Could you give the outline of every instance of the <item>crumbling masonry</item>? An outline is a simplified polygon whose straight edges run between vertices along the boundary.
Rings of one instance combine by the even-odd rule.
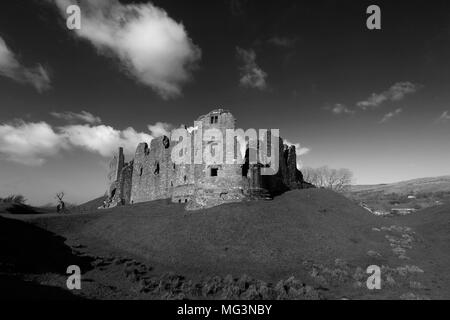
[[[279,171],[273,175],[261,175],[262,164],[249,164],[249,149],[247,149],[244,161],[232,163],[208,164],[175,164],[171,157],[172,150],[178,142],[172,141],[165,135],[152,140],[150,146],[146,143],[140,143],[137,147],[134,160],[126,164],[124,157],[123,149],[119,148],[118,154],[111,160],[108,178],[108,197],[103,207],[109,207],[162,199],[170,199],[176,203],[185,203],[188,210],[192,210],[210,207],[225,203],[249,200],[267,199],[291,189],[310,188],[310,184],[303,181],[302,173],[297,169],[296,163],[297,159],[295,147],[285,145],[280,137],[279,147]],[[226,129],[235,129],[235,118],[229,111],[218,109],[200,117],[197,121],[206,129],[214,128],[222,131],[224,138]],[[203,141],[199,147],[192,143],[192,157],[210,146],[210,141]],[[226,150],[224,143],[224,158],[227,152],[234,152],[236,157],[238,146],[231,150]]]

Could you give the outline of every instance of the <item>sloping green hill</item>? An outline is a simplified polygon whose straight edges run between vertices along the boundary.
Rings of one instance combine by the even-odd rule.
[[[337,257],[353,261],[365,256],[371,242],[377,235],[371,231],[372,227],[385,225],[386,221],[368,212],[337,193],[321,189],[290,191],[270,201],[254,201],[224,205],[199,211],[185,211],[182,205],[173,204],[166,200],[144,203],[104,210],[96,210],[97,213],[63,219],[56,217],[45,219],[45,225],[58,232],[82,234],[109,243],[116,248],[144,258],[155,263],[180,271],[192,270],[195,274],[219,272],[223,274],[231,273],[241,274],[247,272],[265,277],[285,275],[301,272],[303,261],[309,259],[333,262]]]
[[[373,215],[345,197],[325,189],[291,190],[271,201],[254,201],[229,204],[198,211],[185,211],[182,204],[174,204],[167,200],[156,201],[79,214],[22,216],[17,217],[66,238],[65,242],[84,256],[94,257],[95,262],[84,277],[91,280],[84,284],[83,296],[99,299],[111,297],[128,298],[165,298],[167,291],[159,291],[162,279],[169,279],[169,294],[178,294],[182,289],[177,285],[199,284],[206,292],[188,294],[194,297],[214,296],[216,286],[229,282],[228,273],[246,282],[244,275],[273,284],[274,289],[285,290],[277,284],[282,279],[299,279],[327,298],[438,298],[449,298],[450,278],[447,274],[450,263],[449,233],[450,227],[449,206],[442,206],[422,211],[415,215],[384,218]],[[367,278],[366,267],[376,264],[382,268],[383,290],[368,290],[364,284]],[[55,283],[64,288],[66,280],[56,277]],[[18,232],[10,229],[11,235]],[[43,277],[43,284],[49,280]],[[95,207],[97,199],[91,203]]]
[[[358,185],[352,186],[351,191],[354,192],[373,192],[371,193],[379,192],[385,194],[396,193],[402,195],[412,194],[417,193],[431,193],[443,191],[444,192],[450,192],[450,176],[442,176],[436,177],[422,178],[399,182],[387,184],[371,185]]]

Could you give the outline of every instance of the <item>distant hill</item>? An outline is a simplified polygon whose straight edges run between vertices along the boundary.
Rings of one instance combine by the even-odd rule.
[[[70,210],[73,213],[84,213],[95,212],[99,207],[103,205],[103,201],[105,200],[105,196],[101,196],[82,204],[75,207]]]
[[[355,185],[351,187],[351,193],[379,193],[388,194],[395,193],[400,195],[404,195],[420,193],[450,192],[450,176],[441,176],[435,177],[421,178],[410,180],[387,184],[367,185]]]
[[[54,209],[47,207],[35,207],[20,203],[0,203],[0,214],[42,214],[51,213],[55,211]]]

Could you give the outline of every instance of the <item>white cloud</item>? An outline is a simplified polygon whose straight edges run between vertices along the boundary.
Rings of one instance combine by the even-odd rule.
[[[102,125],[98,125],[94,126],[86,124],[82,125],[69,125],[53,128],[45,122],[28,123],[21,120],[11,124],[0,124],[0,156],[7,160],[31,166],[42,165],[49,157],[54,156],[63,149],[67,150],[72,149],[80,148],[90,152],[96,153],[104,157],[109,157],[113,155],[120,146],[124,147],[124,152],[129,156],[134,156],[137,145],[141,142],[149,142],[153,139],[152,135],[137,131],[130,127],[123,130],[117,130],[110,126]]]
[[[240,85],[244,87],[255,88],[260,90],[264,90],[267,86],[266,79],[268,74],[257,65],[256,60],[256,55],[253,49],[246,50],[239,47],[236,47],[237,56],[242,65],[240,68],[241,74],[240,81]]]
[[[150,142],[153,138],[150,134],[136,132],[133,128],[130,127],[124,130],[117,130],[110,126],[102,125],[95,126],[85,125],[68,125],[70,126],[59,127],[61,136],[65,138],[71,146],[79,147],[91,152],[97,153],[105,157],[110,157],[116,152],[118,147],[120,146],[124,148],[124,152],[128,155],[134,155],[137,145],[141,142]]]
[[[44,67],[39,64],[32,68],[27,68],[20,64],[15,55],[8,47],[3,39],[0,36],[0,75],[11,79],[19,83],[26,84],[31,84],[40,93],[50,88],[50,79],[48,73]]]
[[[450,121],[450,114],[448,110],[446,110],[446,112],[445,110],[437,120],[437,122],[446,122]]]
[[[64,147],[64,142],[61,136],[52,129],[51,126],[44,122],[32,123],[26,123],[21,121],[11,124],[0,124],[0,155],[5,156],[7,160],[31,166],[40,165],[44,163],[47,157],[55,155],[60,149]]]
[[[152,88],[165,99],[175,97],[181,94],[181,86],[191,79],[191,72],[201,57],[201,50],[190,39],[183,25],[170,18],[166,12],[150,3],[144,4],[122,4],[117,0],[106,1],[90,0],[79,1],[71,0],[54,0],[64,18],[67,16],[65,11],[68,5],[79,3],[82,12],[81,29],[75,31],[78,36],[88,41],[102,54],[116,57],[120,62],[125,72],[141,83]]]
[[[300,170],[303,166],[303,164],[301,160],[301,156],[308,154],[311,150],[310,148],[305,147],[301,147],[300,143],[293,143],[287,140],[285,140],[284,143],[289,146],[295,146],[297,158],[297,168]]]
[[[367,99],[363,101],[358,102],[357,106],[364,110],[371,108],[375,108],[379,106],[383,103],[387,101],[398,101],[403,99],[406,95],[415,93],[416,91],[420,89],[419,85],[409,82],[398,82],[393,85],[387,90],[383,92],[378,94],[374,93]]]
[[[333,106],[324,108],[327,110],[331,110],[332,113],[336,115],[345,114],[353,114],[354,112],[354,110],[349,109],[346,105],[338,103]]]
[[[394,111],[388,113],[384,115],[382,119],[381,119],[379,123],[384,123],[389,121],[394,117],[398,116],[402,111],[402,110],[403,109],[399,108]]]
[[[98,124],[102,122],[101,118],[97,116],[94,116],[93,114],[86,111],[82,111],[79,113],[72,112],[66,111],[68,112],[60,112],[62,113],[54,112],[49,113],[56,118],[66,120],[64,121],[73,122],[77,122],[79,121],[88,123],[93,124]]]
[[[160,122],[158,122],[153,125],[148,125],[148,128],[152,136],[156,137],[165,136],[163,135],[170,137],[170,133],[174,126],[168,123]]]

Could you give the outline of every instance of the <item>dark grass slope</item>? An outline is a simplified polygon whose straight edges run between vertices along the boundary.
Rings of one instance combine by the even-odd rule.
[[[41,273],[52,272],[65,275],[67,266],[73,264],[77,264],[84,267],[88,266],[87,262],[72,253],[72,249],[65,244],[65,238],[26,222],[17,220],[0,217],[0,259],[2,268],[8,268],[14,271],[34,274]]]
[[[37,284],[23,279],[21,275],[26,274],[43,274],[50,273],[66,275],[66,270],[69,265],[78,265],[85,271],[91,268],[90,259],[73,254],[72,249],[65,244],[65,238],[38,227],[22,221],[0,217],[0,280],[1,286],[0,295],[0,299],[14,299],[18,298],[37,299],[78,299],[66,290],[51,286]]]
[[[248,274],[270,280],[277,279],[295,274],[303,276],[302,264],[305,260],[326,261],[332,262],[337,258],[355,261],[364,257],[372,244],[381,241],[371,229],[387,224],[384,219],[374,216],[342,196],[331,191],[316,189],[289,191],[271,201],[247,202],[224,205],[200,211],[185,211],[182,205],[171,203],[165,200],[145,203],[105,210],[97,210],[97,214],[62,218],[56,217],[43,219],[40,223],[57,232],[76,233],[91,239],[93,243],[105,242],[110,246],[143,258],[153,266],[161,266],[161,270],[171,270],[185,274],[197,275],[218,274]]]
[[[35,207],[20,203],[0,203],[0,214],[43,214],[55,212],[56,210],[49,208],[39,207]]]

